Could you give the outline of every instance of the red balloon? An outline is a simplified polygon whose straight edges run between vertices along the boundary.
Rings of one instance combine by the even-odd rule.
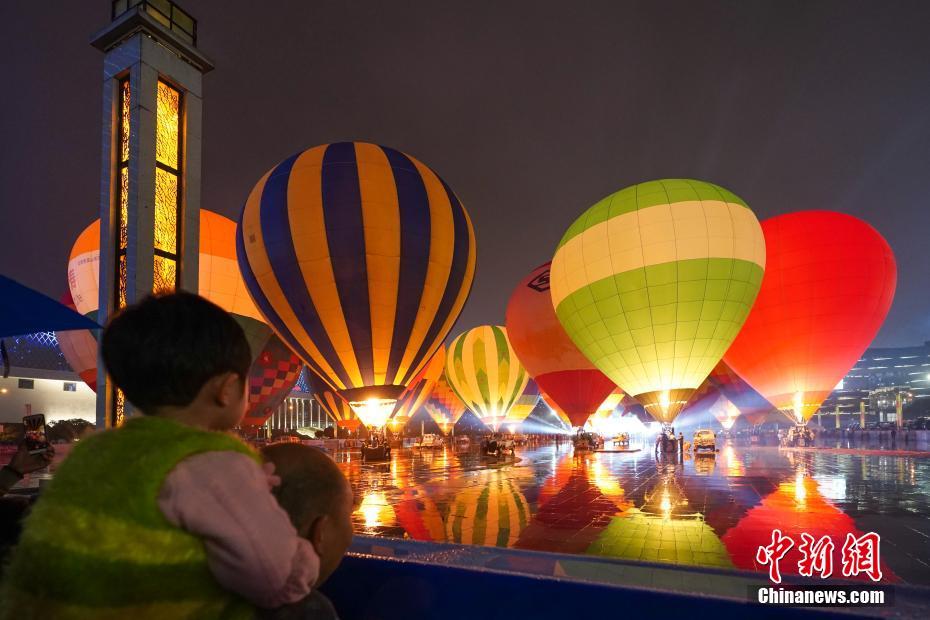
[[[760,292],[744,326],[723,358],[727,365],[777,408],[799,422],[808,420],[874,339],[891,305],[896,283],[896,268],[892,251],[880,234],[868,224],[850,215],[826,211],[805,211],[780,216],[761,222],[766,244],[767,262]]]
[[[574,426],[582,426],[616,387],[615,383],[594,366],[577,348],[570,339],[556,316],[549,289],[549,277],[550,263],[545,263],[535,269],[517,286],[508,303],[506,314],[506,325],[508,338],[520,361],[550,402],[567,415]]]

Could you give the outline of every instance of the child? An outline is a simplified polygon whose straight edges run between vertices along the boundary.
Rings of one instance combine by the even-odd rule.
[[[288,514],[299,535],[311,541],[320,559],[320,570],[317,586],[323,583],[339,565],[352,539],[353,494],[348,482],[333,460],[324,452],[312,447],[290,443],[279,443],[262,449],[263,458],[274,465],[276,475],[280,476],[280,483],[273,492],[278,501]],[[337,620],[338,616],[327,598],[316,590],[300,602],[260,615],[267,620],[284,620],[312,618],[316,620]]]
[[[250,363],[249,347],[241,328],[227,312],[194,294],[179,293],[148,298],[116,315],[102,335],[102,356],[110,377],[142,415],[132,416],[121,428],[100,432],[80,442],[61,466],[26,520],[20,544],[13,553],[0,596],[0,618],[252,618],[256,607],[273,608],[305,598],[318,578],[319,559],[310,542],[300,537],[269,490],[273,481],[256,453],[226,432],[238,424],[246,409],[245,379]]]

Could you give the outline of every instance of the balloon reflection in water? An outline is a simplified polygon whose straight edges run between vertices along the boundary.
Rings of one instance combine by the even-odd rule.
[[[798,549],[801,542],[801,533],[807,533],[817,540],[826,534],[834,543],[833,556],[834,578],[842,578],[841,568],[842,560],[841,550],[848,532],[858,537],[863,534],[850,517],[838,509],[823,496],[817,482],[799,468],[794,480],[783,482],[757,506],[749,510],[736,526],[727,531],[722,539],[735,566],[739,568],[767,572],[769,567],[756,564],[756,552],[758,547],[771,543],[772,529],[780,529],[783,535],[790,537],[796,542],[781,561],[780,566],[782,574],[798,574],[798,562],[802,557]],[[896,582],[900,579],[882,562],[883,581]],[[868,576],[860,575],[857,579],[868,580]]]
[[[394,506],[397,521],[409,536],[415,540],[441,542],[445,541],[446,535],[444,520],[440,511],[427,490],[422,485],[403,489],[402,497]]]
[[[646,494],[641,508],[631,508],[620,515],[612,518],[607,526],[586,550],[588,554],[638,560],[669,562],[678,564],[726,567],[732,566],[722,541],[699,513],[694,511],[672,474],[664,474],[658,485]]]
[[[620,483],[598,459],[590,456],[578,458],[567,454],[558,463],[553,474],[543,484],[539,490],[537,511],[528,527],[523,531],[514,546],[518,548],[570,553],[584,553],[598,534],[609,522],[612,516],[622,513],[631,506]]]
[[[454,497],[446,523],[446,535],[449,542],[490,546],[512,547],[530,519],[530,507],[511,472],[506,475],[498,471],[483,471],[479,477],[480,482],[461,491]],[[527,470],[527,476],[532,474]]]
[[[361,523],[365,529],[372,530],[386,526],[394,525],[396,521],[396,514],[384,491],[377,490],[368,492],[364,495],[361,503],[355,512],[355,516],[361,520]]]

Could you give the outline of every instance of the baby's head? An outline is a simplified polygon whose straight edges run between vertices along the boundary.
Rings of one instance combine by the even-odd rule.
[[[105,366],[113,381],[123,392],[128,400],[143,413],[157,416],[187,410],[195,417],[198,425],[217,430],[228,430],[240,423],[247,405],[245,390],[247,373],[251,362],[250,348],[242,329],[229,313],[203,298],[190,293],[179,292],[148,297],[138,303],[124,308],[112,319],[103,333],[101,347]]]
[[[299,535],[309,540],[320,557],[320,572],[317,585],[321,584],[337,568],[351,541],[352,535],[351,515],[353,508],[353,494],[348,481],[332,459],[326,453],[313,447],[290,443],[279,443],[263,448],[262,453],[265,459],[275,465],[275,475],[280,477],[282,483],[272,490],[279,503],[288,514]]]

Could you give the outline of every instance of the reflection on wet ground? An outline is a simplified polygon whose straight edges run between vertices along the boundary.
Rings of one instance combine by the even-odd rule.
[[[839,574],[840,551],[847,533],[879,532],[884,580],[930,586],[930,457],[893,454],[848,454],[829,449],[787,449],[726,445],[714,456],[657,458],[650,449],[632,453],[574,453],[571,445],[546,444],[517,450],[517,461],[495,463],[469,451],[396,449],[391,463],[362,464],[358,452],[338,453],[337,459],[352,483],[358,505],[353,517],[356,533],[430,541],[506,547],[678,564],[768,571],[755,561],[757,547],[771,542],[771,530],[776,527],[799,542],[804,531],[817,538],[827,533],[836,543],[834,565]],[[797,573],[797,544],[782,561],[782,573]]]

